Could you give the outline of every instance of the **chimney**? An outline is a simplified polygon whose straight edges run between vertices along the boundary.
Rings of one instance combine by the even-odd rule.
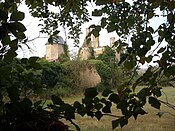
[[[112,47],[115,41],[115,37],[111,37],[110,40],[110,47]]]

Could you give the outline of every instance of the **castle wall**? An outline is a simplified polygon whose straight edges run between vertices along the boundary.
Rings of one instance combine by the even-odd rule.
[[[95,48],[94,49],[99,47],[99,37],[94,37],[96,36],[92,35],[92,40],[91,47]]]
[[[87,60],[91,55],[89,47],[83,47],[80,52],[80,59],[83,60]]]
[[[112,47],[113,46],[115,41],[115,37],[111,37],[110,40],[110,47]]]
[[[60,55],[63,54],[64,54],[64,49],[63,45],[55,44],[49,44],[47,45],[46,46],[46,60],[51,61],[57,61]]]
[[[104,51],[104,47],[98,47],[100,48],[95,48],[94,50],[95,56],[97,56],[103,53]]]

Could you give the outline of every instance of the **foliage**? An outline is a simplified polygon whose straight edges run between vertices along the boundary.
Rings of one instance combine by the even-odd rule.
[[[65,54],[61,54],[59,57],[59,62],[62,63],[69,61],[70,61],[70,58]]]
[[[127,82],[129,81],[133,74],[133,71],[131,70],[126,69],[122,63],[119,67],[118,65],[119,63],[117,59],[116,58],[116,53],[115,49],[110,47],[106,46],[103,53],[99,55],[96,59],[102,62],[96,62],[96,68],[101,78],[101,83],[98,88],[102,88],[106,89],[103,87],[109,88],[107,89],[117,88],[117,90],[122,90]],[[134,78],[136,77],[135,75]],[[104,87],[101,86],[103,85]],[[132,79],[131,81],[133,81]]]
[[[98,56],[97,59],[101,60],[109,65],[113,64],[114,62],[114,65],[116,61],[115,60],[115,56],[116,58],[114,49],[110,48],[112,47],[106,46],[103,53]]]
[[[161,95],[161,89],[158,85],[159,81],[165,76],[174,80],[175,73],[174,56],[175,48],[174,43],[175,35],[174,31],[175,15],[175,1],[153,0],[136,0],[131,3],[121,0],[96,0],[92,1],[98,6],[91,12],[94,17],[100,17],[102,22],[98,25],[92,25],[93,29],[91,33],[95,36],[99,35],[101,29],[105,29],[109,32],[115,32],[119,39],[114,45],[119,49],[117,50],[125,49],[125,53],[121,55],[121,59],[119,65],[123,64],[125,68],[134,72],[129,80],[123,84],[123,89],[115,93],[107,89],[102,93],[104,97],[103,99],[97,97],[98,93],[94,87],[86,90],[82,103],[76,102],[72,106],[64,102],[58,97],[54,95],[51,97],[52,103],[46,107],[46,111],[40,104],[40,102],[34,103],[28,98],[27,99],[26,89],[31,89],[34,91],[40,87],[46,87],[39,82],[38,78],[40,67],[34,56],[33,58],[18,60],[14,68],[13,61],[16,56],[16,50],[20,47],[20,43],[26,43],[27,39],[25,35],[26,27],[20,22],[24,19],[25,14],[17,9],[21,2],[22,1],[12,1],[6,0],[0,2],[0,79],[0,90],[3,90],[0,93],[0,120],[1,130],[18,130],[19,128],[23,130],[29,126],[34,130],[50,130],[52,123],[60,123],[58,119],[63,118],[70,121],[80,131],[79,127],[71,120],[75,118],[75,112],[83,116],[86,115],[97,118],[99,121],[104,114],[111,113],[111,107],[113,103],[117,108],[121,110],[122,114],[121,116],[115,116],[117,119],[112,121],[112,127],[115,128],[120,125],[122,127],[128,123],[128,119],[133,116],[136,119],[139,114],[146,114],[142,107],[148,102],[154,108],[160,109],[161,103],[163,103],[170,107],[173,106],[158,99]],[[70,36],[69,37],[74,39],[75,43],[79,42],[80,27],[83,23],[88,21],[91,19],[88,12],[88,3],[92,0],[79,0],[57,1],[51,0],[47,1],[29,0],[24,1],[28,7],[32,16],[40,18],[40,20],[44,22],[41,32],[48,33],[51,37],[47,40],[52,43],[53,37],[59,33],[58,26],[64,26],[68,28]],[[141,64],[148,63],[150,64],[153,60],[159,67],[155,69],[151,65],[142,76],[137,79],[135,83],[130,83],[140,63]],[[155,27],[149,23],[156,17],[158,17],[165,20]],[[148,86],[135,93],[135,88],[142,82],[146,83]],[[58,13],[54,13],[49,8],[55,6],[53,7],[58,7]],[[61,123],[58,128],[61,126],[67,131],[65,124]],[[24,96],[21,94],[24,88]],[[157,60],[153,59],[159,56]],[[129,89],[130,85],[133,88]]]
[[[73,78],[72,73],[73,71],[63,64],[63,65],[59,63],[53,62],[41,61],[40,59],[39,63],[40,63],[42,67],[41,74],[41,83],[45,85],[45,92],[43,92],[43,96],[46,92],[47,96],[55,95],[62,96],[67,96],[74,93],[78,85],[74,84],[76,79],[75,80],[75,75]]]
[[[90,57],[89,59],[95,59],[95,55],[94,48],[93,47],[89,47]]]
[[[113,71],[110,67],[111,66],[109,66],[105,64],[101,61],[102,62],[98,62],[96,65],[96,67],[97,71],[101,78],[101,83],[102,83],[104,87],[108,88],[112,88],[112,87],[111,83],[112,85],[111,80],[112,76],[114,72]]]

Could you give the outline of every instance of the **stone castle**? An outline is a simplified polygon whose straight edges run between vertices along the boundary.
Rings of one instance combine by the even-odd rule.
[[[79,56],[81,60],[86,60],[90,58],[91,56],[91,49],[93,49],[94,56],[97,57],[98,55],[103,53],[105,48],[104,46],[100,46],[99,37],[96,37],[93,35],[88,36],[90,31],[91,31],[88,27],[86,30],[86,36],[84,40],[84,42],[79,52]],[[52,61],[59,62],[60,62],[60,56],[63,54],[65,54],[65,46],[67,46],[66,43],[61,36],[60,36],[53,38],[53,43],[46,43],[46,52],[45,59],[50,62]],[[85,69],[81,71],[80,72],[80,86],[84,87],[82,88],[89,87],[93,87],[100,83],[101,81],[101,79],[94,66],[90,66],[92,67],[90,68],[85,67]],[[115,41],[115,37],[111,37],[110,40],[110,47],[112,48],[113,45]],[[120,53],[117,53],[116,51],[116,59],[120,60]]]
[[[91,52],[93,48],[93,53],[94,53],[93,55],[96,57],[104,52],[105,46],[100,46],[99,37],[95,37],[94,35],[91,34],[91,35],[88,34],[92,31],[91,30],[90,28],[86,28],[86,36],[84,40],[84,42],[82,46],[82,47],[79,52],[79,56],[81,60],[86,60],[90,58],[92,56],[92,52]],[[111,37],[110,39],[110,43],[109,47],[113,48],[113,45],[115,41],[115,37]],[[119,62],[120,58],[120,53],[116,52],[116,58]]]
[[[80,60],[85,60],[89,59],[92,55],[92,49],[93,51],[93,55],[96,57],[104,52],[105,46],[100,46],[99,37],[95,37],[94,35],[91,34],[91,35],[88,34],[92,31],[91,30],[90,28],[86,28],[86,38],[85,36],[84,42],[82,46],[79,51],[79,56]],[[46,54],[45,56],[46,60],[50,62],[51,61],[59,62],[59,59],[61,54],[65,54],[64,46],[67,46],[66,43],[61,36],[58,36],[53,38],[53,42],[52,44],[48,43],[46,43]],[[115,41],[115,37],[111,37],[110,39],[110,43],[109,47],[111,47],[112,48]],[[119,62],[120,58],[120,53],[116,52],[116,58]]]
[[[60,55],[65,53],[64,46],[67,46],[66,43],[61,36],[57,36],[59,37],[53,39],[53,43],[52,44],[48,43],[46,43],[46,53],[45,57],[47,61],[51,62],[52,61],[59,62],[59,59]]]

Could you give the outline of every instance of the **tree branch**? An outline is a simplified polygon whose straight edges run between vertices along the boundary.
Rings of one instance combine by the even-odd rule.
[[[103,115],[106,116],[104,115],[109,116],[117,118],[120,118],[124,116],[118,116],[106,113],[105,113],[101,115]]]
[[[175,110],[175,105],[168,103],[170,102],[165,102],[161,100],[158,101],[160,102],[171,108]]]

